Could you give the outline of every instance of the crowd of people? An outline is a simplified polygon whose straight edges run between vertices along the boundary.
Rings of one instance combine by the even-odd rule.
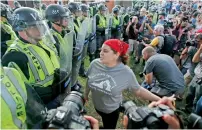
[[[182,98],[186,101],[185,108],[180,109],[187,114],[194,113],[202,117],[202,10],[200,1],[178,1],[164,0],[160,2],[146,1],[148,2],[134,1],[132,7],[127,7],[116,5],[113,7],[111,13],[104,2],[99,3],[84,1],[80,3],[76,2],[70,2],[64,5],[62,3],[46,5],[39,0],[33,0],[34,7],[23,7],[16,1],[14,2],[15,8],[11,8],[9,5],[1,3],[1,96],[1,128],[18,129],[37,129],[44,128],[44,116],[45,110],[50,110],[56,109],[61,106],[66,98],[73,90],[83,94],[83,103],[89,100],[90,94],[96,112],[101,116],[104,129],[115,129],[118,121],[120,110],[120,105],[124,99],[122,94],[124,90],[129,90],[136,96],[148,101],[152,102],[148,107],[154,107],[160,104],[164,104],[175,110],[173,103],[175,99],[182,102]],[[162,118],[169,126],[169,128],[177,129],[182,128],[181,123],[181,119],[177,116],[166,115]],[[136,60],[130,66],[144,66],[142,73],[144,80],[140,85],[133,70],[128,66],[128,61],[133,58]],[[98,121],[92,117],[88,116],[84,116],[91,124],[92,128],[99,130]],[[86,86],[82,86],[79,82],[78,75],[87,79]],[[87,56],[89,56],[90,64],[87,71],[83,64]],[[128,117],[124,117],[124,126],[127,128]]]

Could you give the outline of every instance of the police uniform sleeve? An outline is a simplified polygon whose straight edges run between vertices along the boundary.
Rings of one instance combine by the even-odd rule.
[[[16,51],[12,51],[7,53],[2,57],[2,64],[3,66],[7,66],[10,65],[8,64],[12,62],[16,63],[26,77],[28,79],[29,79],[29,75],[28,64],[28,59],[26,55],[24,53]]]

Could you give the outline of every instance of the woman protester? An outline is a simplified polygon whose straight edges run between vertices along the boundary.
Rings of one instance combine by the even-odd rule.
[[[85,99],[88,100],[88,97],[90,90],[92,94],[92,98],[95,109],[100,116],[102,117],[103,125],[105,129],[114,129],[116,128],[116,124],[119,117],[119,108],[120,104],[122,101],[122,94],[123,90],[129,89],[129,90],[133,91],[135,95],[144,99],[152,101],[158,101],[160,98],[142,87],[138,84],[136,77],[131,69],[126,65],[128,58],[127,52],[128,48],[128,44],[117,39],[110,39],[106,41],[105,41],[101,49],[100,56],[100,58],[95,60],[91,62],[89,69],[87,73],[88,78],[87,80],[87,84],[85,92]]]

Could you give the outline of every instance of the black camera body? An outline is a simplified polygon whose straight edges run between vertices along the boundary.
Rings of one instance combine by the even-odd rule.
[[[186,45],[187,47],[192,46],[196,47],[197,45],[197,44],[193,39],[192,41],[188,40],[187,42],[186,40]]]
[[[188,120],[188,124],[187,128],[190,129],[202,129],[202,118],[199,116],[193,113],[192,112],[190,116],[189,114]]]
[[[59,107],[56,109],[48,111],[47,119],[46,120],[48,123],[48,128],[53,129],[91,129],[89,121],[84,118],[81,113],[82,113],[84,108],[83,109],[84,103],[84,99],[82,96],[82,94],[76,91],[72,91],[64,100],[63,104]]]
[[[127,129],[166,129],[168,128],[168,124],[163,121],[162,116],[166,114],[170,115],[174,115],[174,111],[167,106],[162,104],[161,104],[158,106],[153,108],[143,107],[137,107],[132,101],[128,101],[124,103],[122,103],[121,107],[125,114],[126,115],[127,115],[129,119],[128,120],[128,124]]]
[[[165,30],[169,28],[173,28],[174,26],[173,27],[173,22],[171,21],[166,21],[165,19],[164,24],[164,28]]]
[[[138,36],[137,41],[142,42],[144,40],[144,36],[140,33],[138,31]]]

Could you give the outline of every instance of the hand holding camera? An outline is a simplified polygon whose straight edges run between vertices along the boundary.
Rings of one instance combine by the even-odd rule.
[[[172,103],[175,99],[176,98],[170,97],[165,97],[163,98],[157,102],[153,102],[148,106],[150,107],[138,107],[131,101],[126,102],[122,104],[122,108],[124,109],[125,117],[124,115],[123,125],[128,129],[140,129],[144,128],[153,129],[165,129],[169,128],[174,129],[180,129],[180,126],[179,119],[175,116],[174,111],[174,107]]]

